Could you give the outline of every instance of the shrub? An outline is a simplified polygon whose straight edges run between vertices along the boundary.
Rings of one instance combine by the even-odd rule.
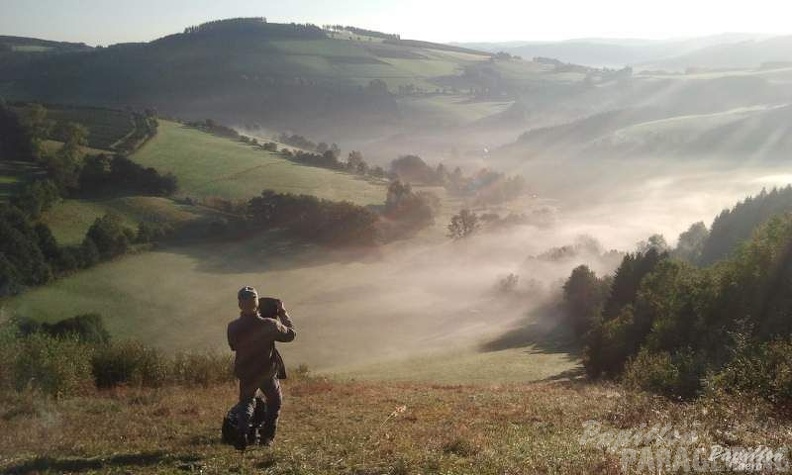
[[[86,234],[85,242],[91,241],[96,247],[100,258],[105,259],[109,259],[124,253],[129,248],[130,242],[135,237],[134,232],[123,226],[121,218],[117,215],[113,214],[107,214],[102,217],[96,219]]]
[[[158,350],[144,346],[142,343],[134,341],[126,341],[120,343],[99,347],[93,357],[91,362],[93,375],[97,388],[107,388],[122,384],[130,384],[138,386],[160,387],[169,380],[167,359]]]
[[[12,387],[14,378],[14,368],[15,346],[19,333],[16,323],[13,319],[9,319],[4,316],[0,309],[0,388],[5,388]]]
[[[232,369],[233,361],[231,355],[225,355],[212,352],[185,352],[176,354],[172,361],[171,372],[171,378],[172,382],[193,386],[197,385],[206,387],[212,384],[227,382],[234,380]]]
[[[73,337],[83,342],[90,343],[107,343],[110,339],[110,335],[104,326],[101,314],[93,313],[79,315],[51,324],[46,323],[42,324],[42,329],[54,337]]]
[[[16,390],[36,389],[53,396],[71,395],[83,393],[93,388],[93,379],[91,373],[91,363],[92,347],[72,338],[60,339],[37,333],[19,339],[12,345],[10,355],[14,362],[12,367],[13,375],[11,379]]]
[[[696,355],[689,349],[674,353],[665,352],[653,353],[644,348],[626,366],[624,374],[624,381],[629,386],[669,396],[674,396],[682,398],[690,398],[698,394],[702,388],[702,381],[706,367],[702,358]]]
[[[110,339],[110,335],[104,326],[101,315],[96,313],[91,313],[79,315],[53,323],[39,322],[33,319],[22,317],[16,317],[11,323],[20,335],[25,336],[40,332],[56,338],[73,338],[85,343],[107,343]]]
[[[766,343],[745,342],[737,347],[734,357],[719,373],[710,377],[708,381],[713,389],[721,390],[728,393],[745,393],[766,399],[774,403],[787,405],[792,402],[792,340],[774,340]]]

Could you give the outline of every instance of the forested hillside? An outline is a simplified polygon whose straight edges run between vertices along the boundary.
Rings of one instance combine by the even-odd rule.
[[[634,386],[674,396],[691,397],[713,388],[729,392],[746,392],[779,404],[789,404],[792,386],[789,376],[792,323],[789,318],[792,307],[789,290],[792,285],[792,188],[787,187],[747,199],[716,217],[709,234],[699,222],[681,237],[676,251],[656,246],[626,256],[613,276],[596,276],[586,265],[576,268],[564,285],[564,300],[568,314],[585,348],[583,362],[590,377],[621,379]],[[702,254],[688,252],[697,247],[704,250]]]

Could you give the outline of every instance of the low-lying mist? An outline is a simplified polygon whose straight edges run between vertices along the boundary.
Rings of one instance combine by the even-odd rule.
[[[709,225],[719,212],[747,196],[759,193],[762,188],[788,184],[790,176],[780,169],[752,167],[717,170],[712,164],[668,165],[656,160],[627,164],[621,163],[573,164],[532,163],[508,172],[521,171],[540,193],[534,205],[553,208],[553,222],[540,226],[518,226],[496,232],[483,232],[458,241],[436,239],[418,244],[412,240],[386,246],[376,261],[347,265],[358,266],[360,272],[340,277],[327,270],[326,281],[347,280],[343,286],[304,300],[297,289],[285,289],[304,330],[297,342],[286,351],[316,367],[355,366],[382,359],[403,358],[425,352],[477,347],[518,326],[542,317],[547,308],[542,305],[556,297],[563,281],[576,265],[587,264],[600,275],[613,271],[620,261],[620,254],[609,251],[631,252],[652,234],[661,234],[674,246],[678,235],[698,220]],[[498,283],[511,273],[520,278],[512,292],[498,291]],[[566,253],[557,250],[567,245]]]
[[[481,232],[456,242],[446,236],[446,217],[411,239],[400,240],[372,250],[332,251],[263,236],[235,242],[210,243],[161,249],[129,257],[85,271],[8,301],[6,311],[54,320],[89,312],[103,313],[110,331],[119,338],[132,337],[168,349],[194,349],[213,348],[226,352],[225,327],[237,314],[235,291],[243,285],[255,285],[263,295],[282,297],[297,327],[298,337],[293,343],[280,345],[288,365],[308,364],[310,369],[354,373],[354,369],[378,363],[387,378],[387,363],[453,352],[474,355],[493,347],[486,345],[533,322],[543,322],[536,334],[524,334],[524,341],[511,341],[511,348],[526,348],[546,337],[541,330],[550,328],[557,317],[548,303],[558,296],[560,287],[574,267],[587,263],[599,276],[612,271],[620,262],[620,252],[635,251],[637,243],[659,232],[673,246],[678,235],[699,220],[709,226],[716,215],[745,197],[790,181],[790,174],[782,168],[754,167],[719,169],[712,164],[669,165],[660,161],[576,163],[529,162],[500,171],[523,174],[536,196],[522,201],[525,213],[540,207],[552,217],[536,225],[523,225]],[[517,276],[516,283],[503,290],[503,283],[511,273]],[[564,347],[545,351],[564,352]]]

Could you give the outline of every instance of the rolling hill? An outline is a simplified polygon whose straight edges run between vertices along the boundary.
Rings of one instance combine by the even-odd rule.
[[[559,71],[552,65],[507,58],[493,58],[492,54],[471,49],[420,41],[368,36],[344,30],[324,30],[312,25],[280,24],[236,19],[202,25],[146,43],[121,44],[66,53],[0,50],[0,98],[61,104],[75,104],[114,108],[156,109],[159,115],[191,119],[210,118],[231,126],[253,125],[280,131],[293,131],[320,140],[342,144],[402,133],[466,126],[501,111],[517,98],[520,90],[564,88],[585,78],[579,71]]]
[[[492,52],[502,51],[521,56],[526,59],[537,57],[545,57],[554,58],[564,62],[596,67],[620,68],[626,66],[638,66],[682,60],[687,57],[691,59],[700,54],[705,55],[710,48],[720,48],[727,49],[740,42],[758,41],[767,39],[767,35],[728,33],[717,35],[684,39],[653,40],[602,38],[584,38],[561,41],[516,41],[501,43],[457,43],[461,46]],[[694,61],[686,65],[698,65]]]
[[[652,158],[691,160],[702,158],[717,158],[727,165],[750,159],[776,161],[786,159],[786,151],[792,132],[786,125],[792,100],[788,85],[759,75],[720,75],[676,78],[659,76],[642,76],[635,81],[653,85],[628,102],[613,101],[610,110],[585,116],[577,120],[547,127],[538,127],[524,133],[512,144],[502,147],[495,155],[499,157],[548,158],[582,158],[588,160],[603,158],[625,159]]]
[[[650,69],[684,70],[688,68],[728,69],[758,68],[771,66],[775,64],[784,64],[789,65],[792,60],[792,36],[777,36],[771,37],[745,38],[739,41],[735,40],[720,44],[711,45],[682,54],[653,61],[644,61],[643,67]]]
[[[159,134],[134,154],[131,159],[147,167],[153,167],[162,173],[171,172],[178,177],[181,195],[197,198],[249,199],[260,194],[262,190],[268,189],[283,193],[310,194],[323,198],[341,201],[345,200],[364,205],[384,203],[386,191],[385,183],[373,182],[357,178],[351,175],[326,169],[299,165],[264,150],[225,138],[218,137],[174,122],[160,121]]]

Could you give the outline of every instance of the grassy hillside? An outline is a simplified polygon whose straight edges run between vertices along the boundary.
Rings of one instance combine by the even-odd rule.
[[[44,101],[52,103],[155,108],[162,114],[192,119],[210,118],[229,124],[253,123],[283,131],[293,131],[341,143],[346,136],[367,137],[372,130],[393,133],[414,126],[415,113],[403,114],[398,101],[406,99],[406,107],[425,98],[427,103],[414,110],[430,112],[419,122],[421,127],[449,124],[432,122],[432,116],[448,112],[450,102],[459,111],[448,114],[458,120],[467,117],[469,108],[463,99],[473,90],[487,93],[476,99],[494,102],[511,101],[522,92],[552,89],[553,84],[580,83],[583,74],[557,73],[552,66],[526,60],[493,61],[489,53],[426,42],[377,38],[298,25],[263,24],[253,25],[249,22],[235,26],[231,22],[223,28],[174,34],[148,43],[121,44],[70,55],[34,55],[11,52],[0,56],[0,67],[9,74],[0,83],[0,94],[9,99]],[[480,118],[486,111],[476,106],[466,124]],[[446,96],[453,101],[434,101],[435,94]],[[374,86],[384,84],[388,92]]]
[[[792,138],[792,132],[786,124],[789,113],[789,97],[785,83],[770,80],[760,75],[722,74],[702,77],[664,78],[653,76],[635,78],[630,85],[645,88],[641,94],[621,98],[611,104],[611,110],[549,127],[536,128],[525,133],[513,144],[503,147],[500,156],[523,157],[560,157],[592,160],[609,158],[630,159],[644,157],[690,159],[714,158],[730,163],[749,159],[781,160],[786,156],[787,145]]]
[[[422,382],[441,384],[471,384],[518,383],[555,378],[565,375],[576,375],[583,371],[577,357],[560,349],[556,353],[531,345],[518,348],[510,348],[493,351],[482,352],[463,349],[385,361],[346,366],[331,370],[330,374],[339,379],[353,379],[381,381]],[[549,336],[543,342],[543,346],[553,342],[553,338]]]
[[[133,155],[133,160],[147,167],[153,167],[162,173],[171,172],[178,177],[181,194],[198,198],[219,197],[230,199],[247,199],[258,195],[263,189],[271,189],[278,192],[303,193],[334,200],[347,200],[360,204],[384,204],[386,192],[385,184],[377,184],[342,173],[319,168],[299,165],[262,150],[224,138],[217,137],[173,122],[161,121],[158,135]]]
[[[453,286],[436,280],[437,268],[428,262],[426,254],[449,253],[449,249],[408,248],[358,254],[341,253],[290,243],[273,234],[237,242],[211,243],[157,250],[127,257],[98,266],[6,300],[3,305],[7,313],[31,316],[43,321],[55,321],[81,313],[96,312],[104,314],[110,333],[117,338],[133,337],[163,348],[225,348],[225,324],[237,314],[234,294],[241,285],[254,284],[264,294],[282,297],[299,323],[301,338],[283,351],[293,364],[304,362],[317,369],[348,368],[371,362],[395,361],[399,365],[409,356],[457,349],[469,356],[478,353],[477,343],[500,336],[516,316],[515,309],[504,309],[493,315],[489,325],[482,327],[480,314],[474,309],[492,307],[487,291],[495,280],[494,271],[466,275],[464,262],[457,263],[460,282]],[[468,359],[466,365],[485,378],[488,372]],[[500,354],[514,361],[526,355],[516,352]],[[436,364],[434,373],[439,376],[448,369]],[[471,375],[458,372],[455,381],[463,381]],[[548,352],[565,354],[563,347]],[[560,371],[569,368],[553,363]],[[534,374],[543,377],[549,370]]]
[[[96,219],[108,213],[113,213],[120,216],[124,225],[136,229],[140,222],[166,223],[176,227],[215,216],[217,213],[202,208],[179,203],[169,198],[136,196],[102,199],[69,199],[57,204],[42,215],[42,221],[48,225],[59,244],[64,245],[80,244],[87,231]]]
[[[108,68],[111,55],[118,57],[112,63],[116,68],[131,72],[137,77],[156,80],[160,86],[174,87],[172,80],[189,71],[177,70],[163,71],[164,75],[156,79],[133,67],[145,64],[160,69],[159,61],[167,58],[201,77],[217,77],[218,71],[210,69],[220,61],[225,71],[220,74],[246,74],[249,80],[298,77],[312,81],[329,81],[337,85],[367,86],[371,79],[382,79],[394,90],[400,85],[413,84],[418,87],[434,87],[431,78],[455,74],[460,67],[487,60],[490,55],[484,52],[425,42],[392,40],[384,41],[364,36],[321,31],[317,28],[289,31],[289,25],[262,23],[253,27],[249,25],[229,25],[225,28],[174,34],[149,43],[112,45],[105,51],[93,50],[69,60],[79,63],[86,70],[102,71]],[[9,64],[18,67],[27,63],[17,63],[12,56],[8,56]],[[20,90],[36,88],[33,84],[17,84]],[[47,61],[35,63],[35,59],[28,58],[33,64],[51,64]],[[220,51],[227,56],[221,60],[216,54]],[[122,86],[128,85],[130,81],[121,81]]]
[[[618,474],[654,473],[665,446],[667,470],[679,451],[687,451],[688,468],[696,459],[708,474],[724,469],[706,462],[712,446],[753,448],[762,445],[774,451],[792,444],[786,418],[755,402],[729,398],[707,399],[691,404],[674,403],[616,386],[566,382],[554,383],[442,386],[437,384],[341,382],[308,377],[287,380],[279,432],[274,448],[250,448],[243,456],[220,442],[220,423],[226,411],[237,399],[236,387],[226,385],[202,388],[169,387],[157,390],[122,389],[61,400],[30,399],[23,395],[3,395],[4,430],[0,432],[0,469],[6,473],[151,473],[384,474],[434,473],[502,474],[507,473]],[[647,443],[625,443],[636,455],[624,457],[616,441],[610,449],[599,447],[591,435],[625,435],[649,428],[676,430],[682,439],[659,437]],[[640,453],[651,456],[639,470]],[[697,449],[705,455],[692,458]],[[591,424],[601,424],[597,432]]]
[[[681,115],[669,118],[638,123],[611,131],[591,142],[589,150],[596,154],[617,153],[622,155],[645,156],[652,155],[670,157],[717,157],[726,158],[741,156],[745,159],[781,158],[785,156],[792,134],[786,123],[791,110],[788,106],[757,106],[733,109],[710,114]]]

